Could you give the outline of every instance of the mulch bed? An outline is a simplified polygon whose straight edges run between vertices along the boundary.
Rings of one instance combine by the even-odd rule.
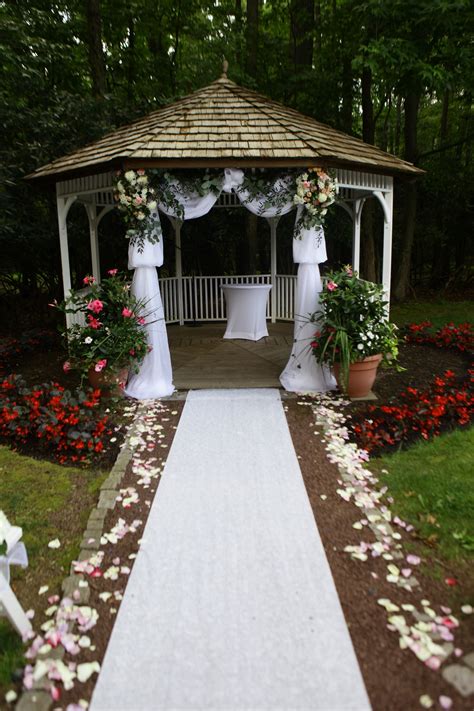
[[[364,563],[351,560],[344,548],[348,545],[358,545],[361,539],[360,533],[351,526],[360,516],[360,511],[351,503],[344,502],[336,492],[340,475],[337,467],[327,460],[322,436],[313,434],[317,429],[311,407],[299,405],[296,400],[286,400],[287,418],[308,494],[328,559],[371,702],[375,711],[397,711],[419,708],[419,696],[427,693],[435,700],[442,694],[453,698],[453,708],[472,711],[473,702],[462,697],[442,679],[440,671],[432,671],[415,658],[410,650],[400,650],[398,634],[387,630],[387,615],[376,599],[387,598],[397,604],[409,602],[416,605],[423,599],[429,599],[431,606],[450,605],[453,595],[468,595],[469,590],[463,588],[462,578],[455,594],[445,584],[424,576],[420,570],[415,571],[421,587],[410,594],[385,581],[386,563],[382,558],[373,558]],[[461,626],[455,633],[455,645],[468,652],[474,644],[474,619],[463,619]],[[434,552],[418,542],[420,553],[428,563]],[[366,541],[376,540],[369,530],[365,535]],[[371,571],[379,575],[378,580],[371,577]],[[320,498],[320,494],[327,495],[326,501]],[[459,605],[453,605],[455,615]]]

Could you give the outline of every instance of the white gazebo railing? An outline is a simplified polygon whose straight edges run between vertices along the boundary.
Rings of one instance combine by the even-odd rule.
[[[229,284],[272,284],[270,273],[257,275],[199,276],[182,276],[183,302],[183,322],[202,322],[223,321],[227,318],[225,299],[221,286]],[[285,321],[292,321],[294,317],[294,303],[296,284],[296,275],[277,275],[268,301],[266,315],[267,319],[272,319],[272,299],[276,300],[274,320]],[[160,287],[164,310],[166,323],[180,323],[179,308],[179,285],[180,279],[176,277],[160,278]],[[77,314],[68,314],[68,325],[78,324],[85,325],[85,320],[82,312]]]
[[[254,275],[208,276],[182,277],[183,287],[183,320],[199,322],[222,321],[226,319],[226,306],[223,292],[220,286],[231,284],[271,284],[271,274],[266,274]],[[290,275],[277,275],[275,284],[271,292],[267,307],[267,320],[272,318],[272,299],[276,299],[276,320],[294,320],[294,297],[296,282],[296,276]],[[177,277],[159,279],[166,323],[179,323],[179,304],[178,299],[179,281]]]

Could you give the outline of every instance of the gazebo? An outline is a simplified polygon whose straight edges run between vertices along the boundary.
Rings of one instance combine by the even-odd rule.
[[[322,165],[336,172],[339,188],[337,203],[350,215],[353,224],[352,261],[355,270],[359,269],[360,253],[361,214],[366,201],[371,198],[379,202],[383,211],[383,238],[382,281],[388,301],[390,295],[394,178],[401,176],[415,178],[422,172],[412,164],[239,85],[228,79],[224,62],[224,71],[221,77],[209,85],[132,123],[113,131],[101,139],[38,169],[27,177],[33,181],[54,183],[56,187],[63,284],[65,297],[71,288],[67,222],[69,209],[75,202],[84,204],[89,223],[92,273],[100,281],[100,261],[98,231],[102,218],[116,206],[114,195],[114,175],[117,170],[146,169],[250,169],[304,169],[312,165]],[[183,275],[181,251],[181,220],[171,217],[175,235],[175,276],[161,281],[165,321],[182,324],[191,320],[223,320],[224,314],[223,297],[217,298],[219,287],[223,282],[271,283],[273,291],[267,317],[273,321],[293,318],[294,286],[295,278],[277,274],[277,217],[269,217],[271,240],[270,275],[245,275],[234,277],[200,277],[196,280]],[[238,196],[223,192],[214,206],[227,208],[240,205]]]

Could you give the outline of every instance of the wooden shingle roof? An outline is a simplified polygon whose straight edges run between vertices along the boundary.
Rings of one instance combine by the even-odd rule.
[[[319,163],[329,166],[353,167],[360,170],[385,174],[417,174],[424,172],[409,163],[257,93],[239,86],[224,75],[211,84],[130,124],[113,131],[102,138],[33,172],[28,178],[64,179],[74,174],[96,173],[110,168],[149,167],[169,167],[192,168],[211,166],[239,167],[304,166]]]

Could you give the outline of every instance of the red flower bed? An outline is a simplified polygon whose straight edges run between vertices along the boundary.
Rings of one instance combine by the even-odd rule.
[[[428,439],[454,427],[467,426],[474,418],[474,370],[468,370],[465,379],[457,379],[452,371],[446,370],[442,376],[436,376],[426,388],[407,387],[396,399],[396,403],[380,406],[370,405],[363,414],[355,416],[352,428],[358,446],[374,454],[381,454],[383,450],[398,448],[403,443],[407,443],[420,438]],[[409,343],[423,344],[452,349],[467,353],[474,351],[474,336],[471,324],[467,323],[456,327],[451,323],[435,332],[429,330],[432,326],[429,321],[418,324],[412,324],[405,329],[405,340]]]
[[[21,376],[11,375],[0,382],[0,438],[10,444],[32,446],[36,449],[55,456],[59,461],[84,462],[92,455],[100,453],[104,450],[104,439],[110,436],[112,430],[107,417],[100,413],[100,390],[78,391],[74,394],[55,383],[49,383],[27,387]]]
[[[433,345],[438,347],[458,350],[462,352],[470,352],[474,351],[474,334],[472,324],[467,322],[456,326],[451,322],[435,332],[432,331],[432,324],[429,320],[418,324],[409,324],[402,332],[407,343],[411,343]]]

